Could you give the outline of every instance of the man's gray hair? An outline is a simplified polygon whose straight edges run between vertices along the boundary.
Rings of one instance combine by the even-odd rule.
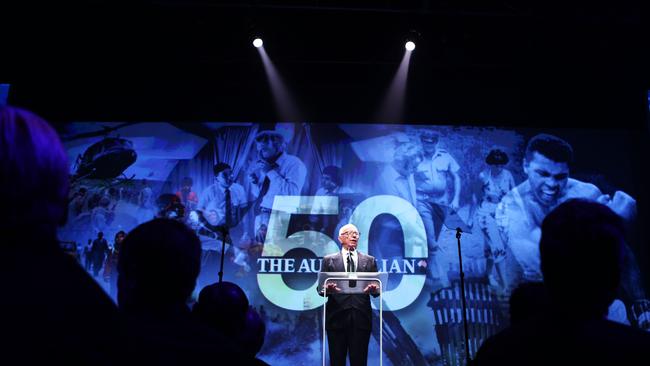
[[[342,236],[343,234],[344,233],[350,231],[350,229],[355,229],[358,233],[358,228],[354,225],[350,223],[348,223],[340,228],[339,231],[339,236]]]

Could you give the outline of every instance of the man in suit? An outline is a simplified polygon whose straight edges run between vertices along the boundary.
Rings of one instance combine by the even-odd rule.
[[[363,290],[363,294],[343,294],[335,282],[329,282],[324,289],[318,290],[321,295],[328,296],[326,320],[326,328],[329,346],[330,360],[332,366],[345,366],[348,352],[351,366],[366,365],[372,322],[372,313],[369,295],[379,296],[379,287],[373,283],[367,285]],[[321,272],[378,272],[375,257],[361,253],[356,250],[359,237],[359,230],[352,224],[348,224],[341,227],[339,231],[339,240],[343,246],[341,251],[324,257],[321,268]]]

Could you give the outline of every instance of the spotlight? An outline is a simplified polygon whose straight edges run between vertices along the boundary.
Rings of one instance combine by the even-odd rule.
[[[411,41],[409,41],[405,43],[405,47],[407,51],[413,51],[415,48],[415,43]]]
[[[253,41],[253,46],[257,48],[258,48],[262,47],[263,43],[262,39],[260,38],[255,38]]]

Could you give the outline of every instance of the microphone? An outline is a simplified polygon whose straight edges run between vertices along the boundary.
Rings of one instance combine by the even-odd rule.
[[[463,232],[461,228],[459,227],[457,227],[456,230],[456,238],[459,239],[460,239],[461,235]]]

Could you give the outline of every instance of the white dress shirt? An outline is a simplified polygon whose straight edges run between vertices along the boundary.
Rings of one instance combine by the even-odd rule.
[[[283,152],[275,162],[277,167],[264,174],[258,172],[260,175],[258,185],[253,185],[253,193],[257,196],[259,195],[264,183],[265,177],[268,177],[270,182],[268,190],[262,199],[260,206],[268,209],[272,209],[274,198],[277,195],[300,195],[302,189],[304,185],[307,174],[307,169],[303,162],[297,157]]]

